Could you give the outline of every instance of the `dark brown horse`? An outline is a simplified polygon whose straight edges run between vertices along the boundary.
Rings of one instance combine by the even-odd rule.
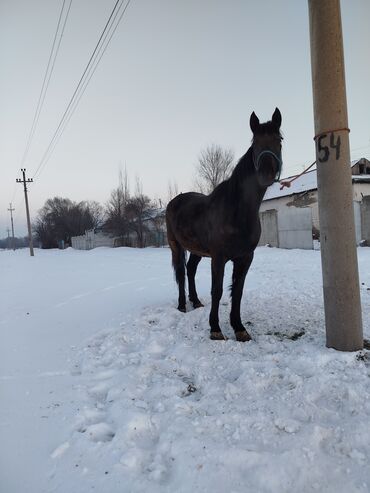
[[[280,133],[281,119],[280,111],[276,108],[271,121],[261,124],[253,111],[250,120],[250,126],[253,133],[252,145],[236,166],[230,178],[219,184],[210,195],[191,192],[178,195],[167,206],[166,216],[168,240],[172,253],[172,261],[179,290],[178,307],[180,311],[186,312],[185,279],[185,264],[187,272],[189,292],[189,299],[195,308],[203,306],[198,297],[195,284],[195,276],[198,264],[203,256],[211,257],[212,273],[212,304],[209,319],[211,330],[210,335],[211,339],[224,340],[219,324],[218,310],[223,288],[224,267],[227,261],[234,261],[231,290],[232,303],[230,321],[238,341],[249,341],[250,336],[241,322],[240,306],[245,278],[253,259],[254,251],[259,241],[261,230],[259,215],[259,208],[267,188],[279,178],[282,164],[281,157],[281,145],[282,137]],[[185,250],[191,252],[187,264]]]

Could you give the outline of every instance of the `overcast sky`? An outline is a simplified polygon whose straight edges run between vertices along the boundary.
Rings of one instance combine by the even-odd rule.
[[[253,109],[263,122],[270,118],[277,105],[282,114],[284,177],[300,171],[314,160],[313,119],[307,0],[132,0],[80,103],[46,166],[28,190],[33,217],[48,197],[61,196],[76,200],[96,200],[104,204],[118,181],[118,169],[126,165],[132,186],[137,175],[142,179],[144,193],[154,198],[166,198],[169,181],[176,181],[180,191],[191,190],[198,153],[208,144],[216,143],[232,149],[238,159],[250,145],[249,117]],[[0,237],[4,237],[10,222],[7,210],[11,199],[16,209],[15,218],[16,234],[26,234],[22,186],[16,184],[51,48],[62,0],[0,0],[0,160],[1,166]],[[29,176],[33,176],[64,112],[113,7],[115,0],[73,0],[60,49],[36,132],[25,165]],[[352,157],[370,157],[370,0],[342,0],[342,12],[350,134]]]

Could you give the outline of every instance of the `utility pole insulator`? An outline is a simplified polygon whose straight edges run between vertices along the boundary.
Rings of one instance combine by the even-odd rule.
[[[24,187],[25,200],[26,212],[28,229],[30,254],[32,256],[34,256],[33,241],[32,235],[31,224],[29,209],[27,190],[27,183],[33,183],[33,179],[32,178],[28,179],[27,180],[25,175],[26,169],[22,168],[21,171],[23,175],[23,179],[16,179],[17,184],[18,183],[23,183]]]

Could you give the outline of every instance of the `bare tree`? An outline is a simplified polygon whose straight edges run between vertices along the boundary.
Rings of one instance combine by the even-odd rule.
[[[79,203],[79,206],[91,219],[92,228],[95,229],[99,228],[103,225],[104,221],[104,209],[101,204],[96,201],[84,201]]]
[[[169,179],[168,184],[167,199],[167,203],[169,202],[175,197],[179,194],[178,187],[177,183],[174,181],[170,181]]]
[[[213,144],[202,150],[200,153],[196,170],[196,187],[203,193],[210,193],[214,190],[216,186],[229,177],[233,168],[234,152],[230,149],[223,149],[220,145]]]
[[[120,169],[119,176],[119,184],[111,193],[111,195],[106,205],[106,220],[104,224],[104,229],[109,232],[121,237],[126,237],[129,231],[126,211],[126,207],[130,199],[128,176],[126,168],[123,173]]]
[[[151,218],[151,213],[155,207],[155,205],[148,196],[144,195],[142,182],[138,176],[136,176],[135,191],[135,195],[128,200],[126,207],[126,211],[129,230],[136,233],[137,241],[137,246],[142,249],[145,245],[145,235],[148,231],[148,225]]]
[[[130,199],[127,205],[127,216],[129,223],[129,229],[136,233],[137,239],[137,246],[142,249],[145,245],[145,234],[148,230],[147,221],[151,219],[150,214],[153,207],[151,200],[146,195],[140,194],[141,195],[136,195]]]

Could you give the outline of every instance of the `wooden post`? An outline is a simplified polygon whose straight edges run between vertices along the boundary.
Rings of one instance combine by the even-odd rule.
[[[311,59],[317,169],[321,251],[327,346],[344,351],[355,351],[363,348],[362,322],[354,218],[347,111],[341,18],[339,0],[309,0]]]
[[[15,243],[14,226],[13,215],[13,211],[15,211],[16,210],[12,207],[12,203],[10,203],[10,208],[7,210],[10,211],[11,220],[12,236],[12,249],[15,250]]]
[[[30,256],[34,256],[33,242],[30,217],[28,199],[27,188],[26,184],[28,183],[32,183],[34,179],[26,179],[25,175],[26,169],[21,169],[23,175],[23,179],[16,179],[17,184],[18,183],[23,183],[24,187],[25,201],[26,211],[28,230],[29,240]]]

